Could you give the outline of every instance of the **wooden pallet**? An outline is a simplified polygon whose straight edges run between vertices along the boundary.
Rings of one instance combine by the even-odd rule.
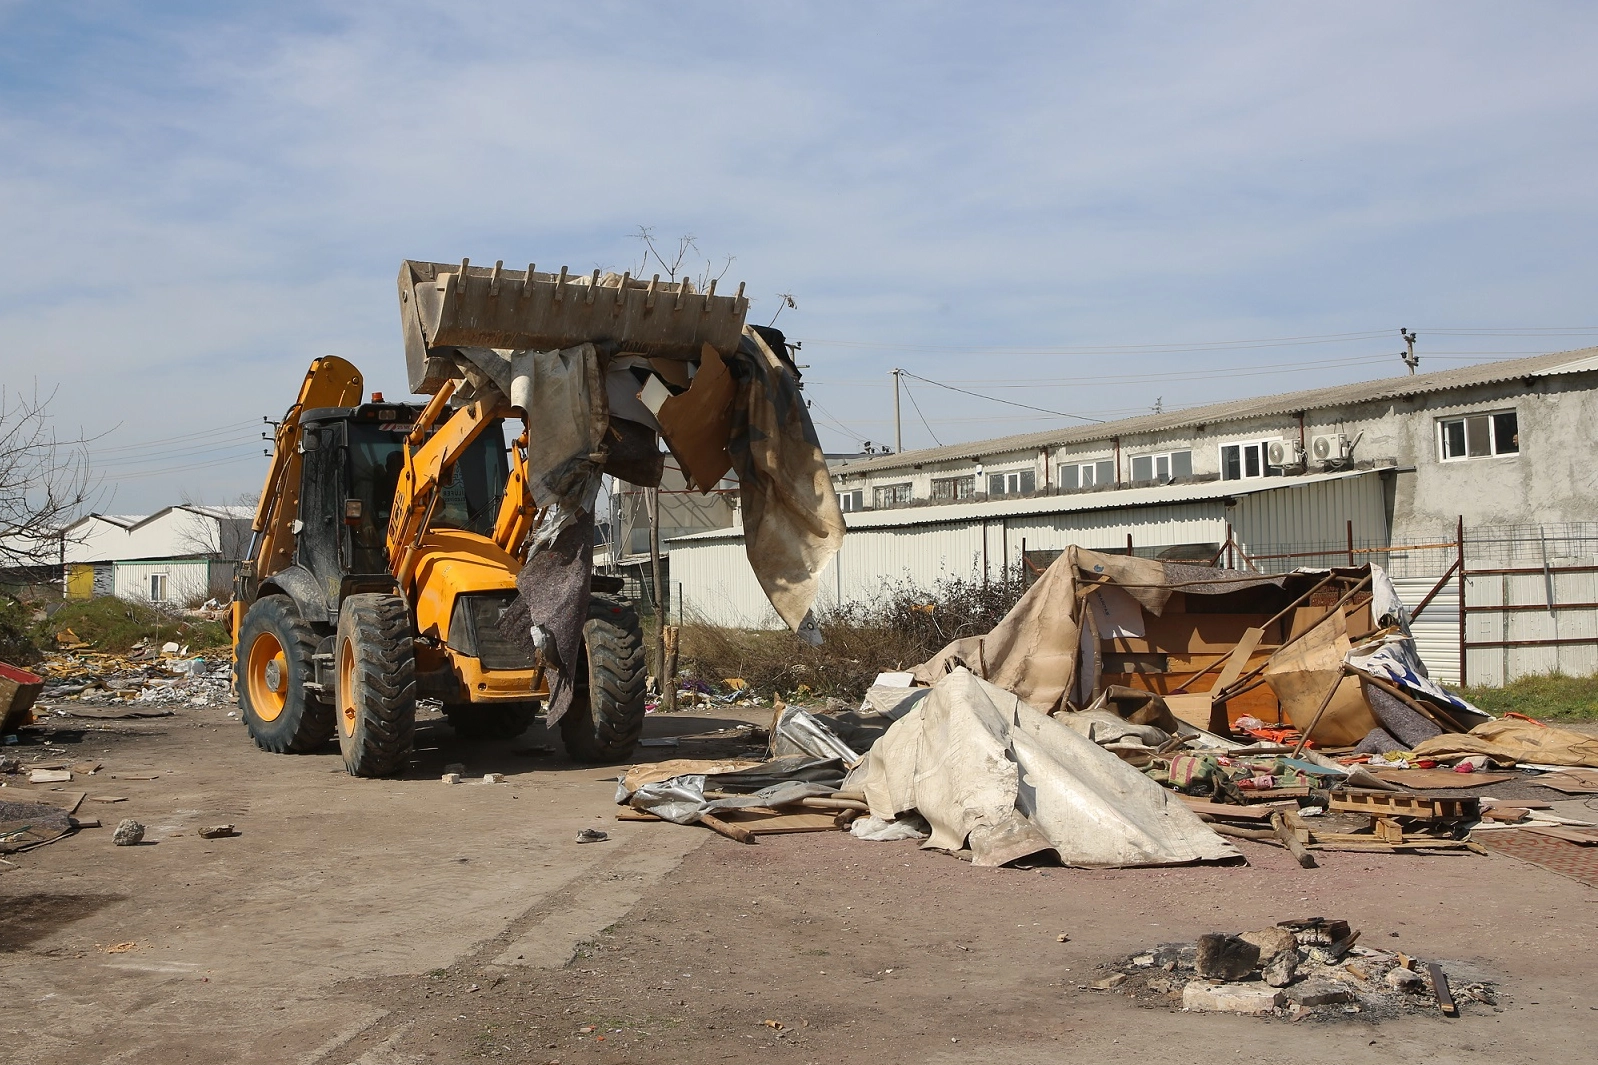
[[[1435,821],[1448,820],[1474,820],[1480,817],[1480,802],[1478,797],[1460,794],[1415,794],[1354,790],[1338,790],[1330,793],[1328,809],[1332,811],[1366,814],[1374,818],[1389,818],[1404,817]]]

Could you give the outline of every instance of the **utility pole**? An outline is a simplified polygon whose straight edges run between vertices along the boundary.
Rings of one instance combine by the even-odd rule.
[[[894,381],[894,415],[895,437],[895,453],[901,453],[903,449],[902,444],[902,433],[900,411],[900,381],[901,369],[896,368],[891,371]]]
[[[1414,351],[1414,347],[1417,337],[1415,333],[1409,331],[1404,327],[1400,327],[1400,334],[1406,343],[1407,351],[1401,358],[1408,368],[1410,375],[1415,375],[1419,360]]]

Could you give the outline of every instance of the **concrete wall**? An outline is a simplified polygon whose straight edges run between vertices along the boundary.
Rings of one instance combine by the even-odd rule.
[[[1451,389],[1412,397],[1306,411],[1302,423],[1302,438],[1307,449],[1316,436],[1341,434],[1355,444],[1354,462],[1414,468],[1395,475],[1388,487],[1387,510],[1392,542],[1425,542],[1451,530],[1461,515],[1468,526],[1531,521],[1580,521],[1598,518],[1598,462],[1594,462],[1594,425],[1598,423],[1598,373],[1589,371]],[[833,480],[840,491],[862,490],[869,509],[874,486],[909,482],[916,501],[929,500],[933,478],[975,474],[979,496],[985,491],[984,475],[1018,469],[1035,470],[1039,492],[1058,491],[1060,465],[1115,457],[1115,442],[1096,442],[927,464],[924,468],[854,472],[842,467]],[[1119,441],[1120,480],[1128,483],[1135,454],[1190,450],[1194,480],[1221,476],[1221,449],[1225,444],[1280,439],[1294,445],[1301,439],[1300,417],[1287,414],[1239,419],[1199,427],[1123,436]],[[1437,427],[1441,418],[1506,409],[1516,410],[1521,447],[1518,454],[1442,462]]]

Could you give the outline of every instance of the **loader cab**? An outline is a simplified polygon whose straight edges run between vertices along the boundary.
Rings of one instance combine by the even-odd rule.
[[[423,408],[417,405],[385,403],[308,411],[302,416],[304,457],[300,512],[304,525],[296,539],[298,561],[325,583],[350,575],[387,575],[386,535],[402,463],[404,440]],[[502,431],[489,431],[478,437],[451,470],[451,479],[445,485],[431,526],[460,529],[490,537],[509,477]]]

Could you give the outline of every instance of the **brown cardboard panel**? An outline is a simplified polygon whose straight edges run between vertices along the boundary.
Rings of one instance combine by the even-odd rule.
[[[727,446],[730,432],[731,409],[735,398],[736,385],[718,352],[706,344],[699,369],[688,392],[666,399],[657,415],[666,442],[696,486],[702,491],[710,491],[732,468]]]

